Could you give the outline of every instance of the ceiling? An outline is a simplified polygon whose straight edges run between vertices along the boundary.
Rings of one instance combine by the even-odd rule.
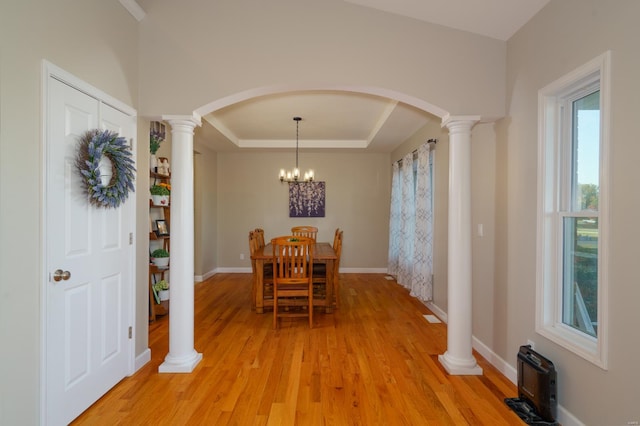
[[[202,135],[215,151],[232,151],[248,149],[294,149],[296,142],[296,123],[293,116],[302,116],[299,126],[299,145],[301,149],[341,150],[346,149],[374,152],[390,152],[432,120],[441,120],[437,117],[408,105],[391,99],[366,94],[335,91],[303,91],[258,97],[237,103],[203,116]],[[508,39],[550,0],[343,0],[357,5],[368,7],[502,40]]]

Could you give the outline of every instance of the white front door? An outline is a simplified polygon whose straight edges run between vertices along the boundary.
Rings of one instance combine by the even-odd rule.
[[[93,97],[49,76],[45,139],[46,163],[45,221],[46,268],[49,276],[45,292],[45,346],[44,350],[45,408],[45,424],[65,426],[128,374],[132,348],[129,338],[129,328],[132,324],[131,314],[134,252],[130,237],[134,229],[134,194],[130,193],[128,201],[117,209],[98,208],[89,204],[75,165],[79,137],[88,129],[109,129],[130,140],[135,130],[135,119]],[[55,280],[56,271],[62,271],[61,279]]]

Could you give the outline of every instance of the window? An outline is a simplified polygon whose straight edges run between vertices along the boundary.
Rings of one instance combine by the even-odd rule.
[[[608,118],[609,68],[610,54],[606,53],[541,90],[539,94],[539,134],[538,259],[536,331],[547,338],[606,369],[607,273],[607,198]]]

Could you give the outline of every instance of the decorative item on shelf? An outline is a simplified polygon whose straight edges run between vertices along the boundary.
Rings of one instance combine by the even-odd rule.
[[[157,173],[161,175],[168,176],[170,175],[170,165],[168,159],[165,157],[160,157],[158,160],[158,169]]]
[[[299,122],[303,119],[297,116],[292,118],[296,123],[296,159],[295,168],[291,171],[286,171],[283,169],[280,170],[279,179],[282,182],[297,182],[301,181],[300,172],[298,165],[299,147]],[[306,182],[310,182],[314,180],[314,174],[313,170],[308,170],[310,171],[305,172],[304,177],[302,181]]]
[[[153,264],[159,268],[164,269],[168,268],[170,257],[169,252],[164,249],[160,248],[155,250],[151,253],[151,260]]]
[[[169,283],[165,280],[163,279],[153,285],[154,292],[158,295],[158,300],[160,301],[164,301],[169,300],[170,295],[169,290]]]
[[[93,129],[86,132],[81,136],[75,164],[78,171],[82,177],[89,203],[99,207],[116,208],[126,201],[130,191],[136,191],[133,184],[135,177],[135,169],[130,148],[127,141],[124,137],[119,137],[117,133],[106,130]]]
[[[166,237],[170,235],[169,232],[168,226],[165,219],[160,219],[156,221],[156,235],[159,237]]]
[[[165,126],[162,122],[153,121],[151,122],[150,139],[150,168],[151,172],[158,172],[158,163],[157,159],[156,154],[161,144],[165,139],[166,135],[165,130]]]
[[[155,206],[169,206],[170,198],[170,192],[171,188],[170,184],[164,183],[160,183],[152,186],[150,190],[152,201]]]

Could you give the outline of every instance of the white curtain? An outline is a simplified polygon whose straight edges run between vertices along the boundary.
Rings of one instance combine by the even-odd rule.
[[[411,295],[425,301],[432,300],[432,258],[433,237],[432,224],[433,220],[432,205],[430,146],[424,143],[418,150],[416,171],[414,176],[414,164],[413,153],[406,154],[400,163],[393,163],[391,204],[390,211],[388,273],[395,276],[399,284],[410,290]]]
[[[409,153],[403,157],[401,172],[402,177],[401,190],[401,234],[399,246],[399,268],[397,276],[397,281],[406,288],[410,288],[412,280],[413,264],[413,255],[415,220],[415,203],[414,201],[415,191],[413,171],[413,153]]]
[[[432,300],[433,275],[433,221],[431,171],[431,152],[429,144],[423,144],[418,150],[418,160],[416,177],[415,220],[414,257],[411,287],[411,295],[423,301]]]
[[[393,163],[392,176],[392,185],[391,196],[390,215],[389,238],[388,267],[388,272],[390,275],[397,276],[399,268],[399,249],[401,233],[401,212],[400,208],[401,204],[401,178],[399,162]]]

